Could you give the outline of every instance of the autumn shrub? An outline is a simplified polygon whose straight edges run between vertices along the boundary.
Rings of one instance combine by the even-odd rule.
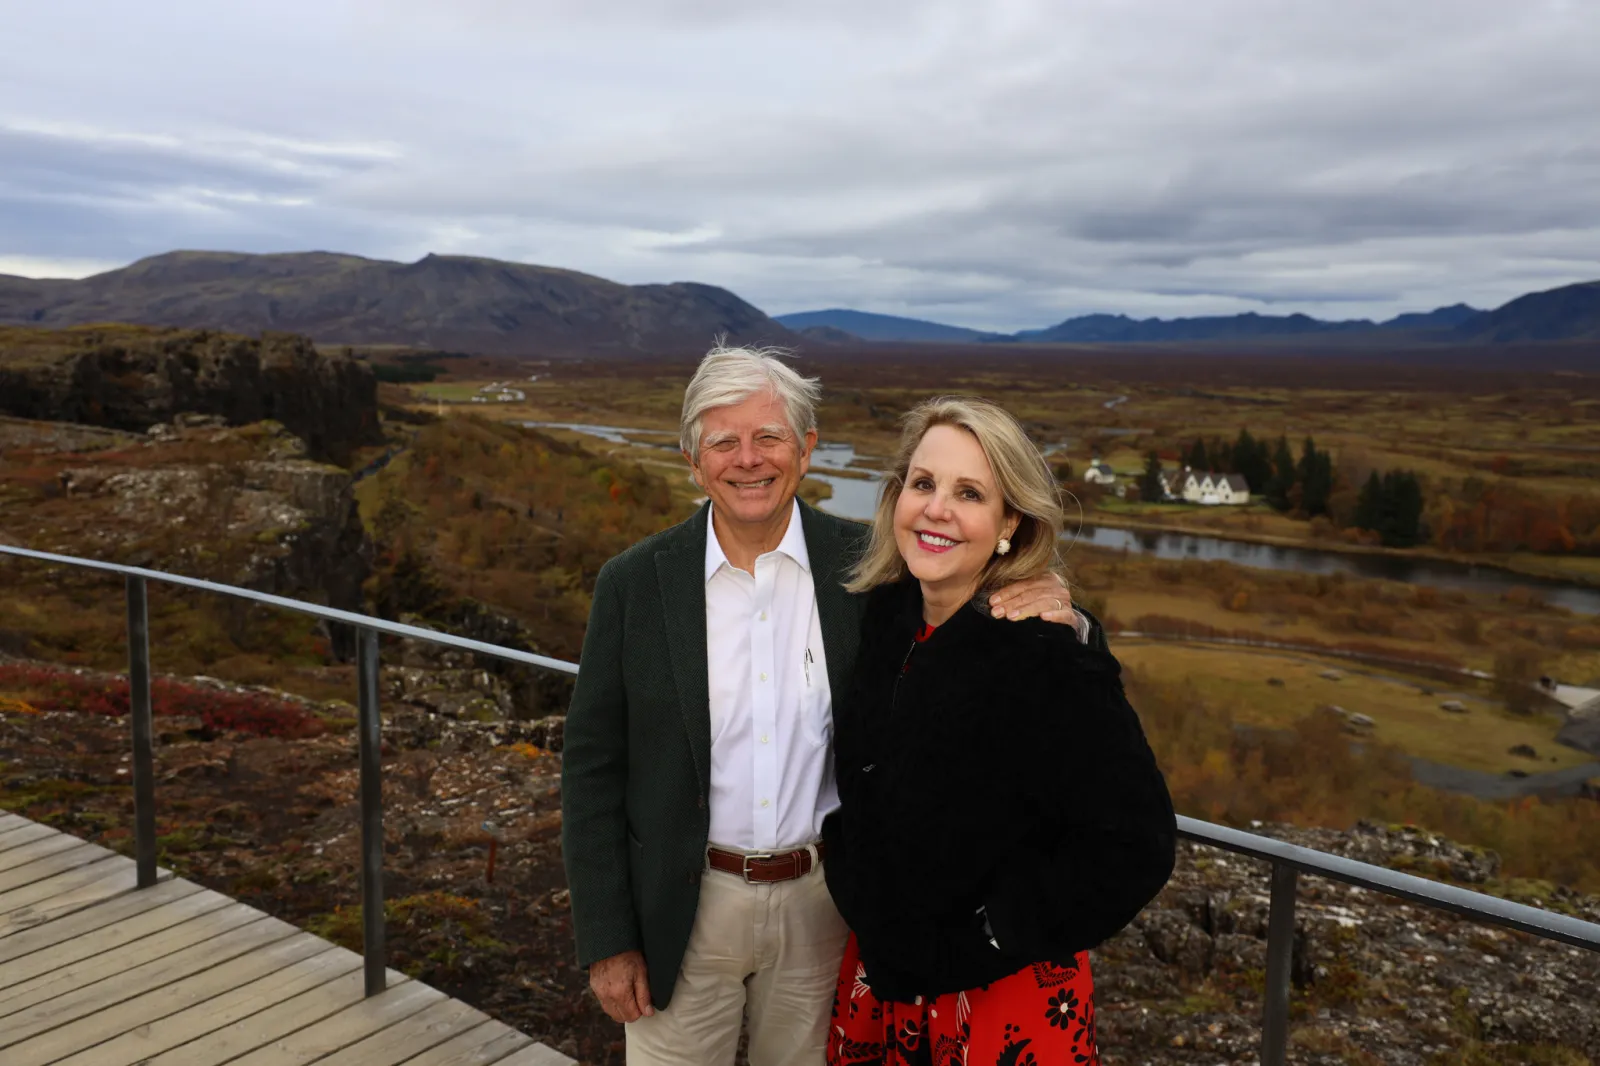
[[[515,615],[540,634],[544,652],[574,659],[579,650],[595,577],[608,558],[685,516],[665,479],[633,463],[604,457],[527,428],[462,416],[423,427],[409,451],[370,478],[360,493],[363,517],[375,540],[375,572],[367,590],[380,615],[448,616],[450,605],[464,596]]]
[[[151,680],[152,711],[159,716],[197,717],[210,730],[238,732],[259,736],[300,739],[321,734],[326,729],[321,719],[297,704],[260,695],[222,691],[159,677]],[[27,702],[38,710],[122,716],[129,712],[130,688],[127,676],[92,675],[54,667],[20,663],[0,663],[0,689],[27,694]]]
[[[1560,639],[1561,646],[1567,649],[1580,650],[1600,650],[1600,626],[1590,625],[1569,627],[1562,632]]]
[[[492,917],[471,897],[432,891],[385,901],[384,905],[391,965],[415,978],[431,984],[443,984],[464,978],[491,958],[507,952],[507,946],[492,936]],[[362,943],[361,908],[340,906],[330,913],[317,916],[306,923],[306,930],[351,950],[360,951]]]

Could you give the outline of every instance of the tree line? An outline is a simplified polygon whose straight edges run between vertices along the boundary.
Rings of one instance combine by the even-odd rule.
[[[1297,459],[1285,434],[1274,443],[1255,436],[1243,427],[1235,440],[1196,438],[1192,444],[1179,447],[1179,464],[1197,471],[1236,474],[1244,478],[1252,495],[1262,498],[1280,513],[1295,511],[1309,518],[1328,514],[1336,480],[1331,452],[1317,448],[1313,437],[1305,437]],[[1147,454],[1146,467],[1138,482],[1142,497],[1147,500],[1163,499],[1160,480],[1161,462],[1158,453],[1153,450]]]

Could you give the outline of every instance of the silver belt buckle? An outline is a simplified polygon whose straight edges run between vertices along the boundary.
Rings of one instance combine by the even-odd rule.
[[[752,854],[747,854],[743,857],[742,870],[742,876],[747,883],[756,883],[751,881],[750,872],[751,874],[750,865],[751,860],[769,860],[775,857],[773,853],[756,853]]]

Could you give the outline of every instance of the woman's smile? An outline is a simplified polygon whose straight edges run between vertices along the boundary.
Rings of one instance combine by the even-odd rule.
[[[916,535],[919,547],[923,550],[938,554],[949,551],[958,546],[961,542],[955,539],[925,530],[919,530]]]

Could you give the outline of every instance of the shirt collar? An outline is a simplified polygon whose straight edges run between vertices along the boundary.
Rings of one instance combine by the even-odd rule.
[[[809,555],[805,539],[799,503],[796,498],[792,504],[792,512],[785,534],[774,552],[786,555],[800,566],[805,572],[810,573]],[[725,554],[715,533],[714,527],[708,517],[704,574],[704,580],[708,583],[724,564],[732,566]]]

